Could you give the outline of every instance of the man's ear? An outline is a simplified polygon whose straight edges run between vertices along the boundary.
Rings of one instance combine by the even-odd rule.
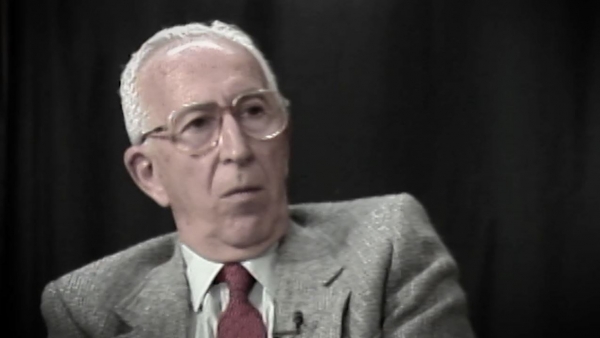
[[[157,171],[150,157],[143,150],[140,145],[132,145],[124,152],[124,163],[127,170],[134,181],[139,188],[161,206],[166,207],[169,205],[169,199],[165,191]]]
[[[284,135],[286,144],[286,153],[285,174],[285,179],[289,178],[289,172],[290,158],[291,148],[290,148],[292,133],[292,131],[291,120],[288,125],[286,130],[284,131]]]

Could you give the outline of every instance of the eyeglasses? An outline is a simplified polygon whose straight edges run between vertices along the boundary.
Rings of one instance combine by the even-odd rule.
[[[243,93],[235,97],[229,106],[223,107],[214,102],[206,103],[194,103],[170,114],[166,125],[159,126],[143,133],[140,139],[140,145],[149,137],[170,140],[178,149],[193,155],[203,155],[221,143],[221,132],[223,121],[223,115],[228,111],[234,118],[244,134],[258,140],[266,140],[273,139],[284,131],[287,126],[289,119],[287,109],[289,102],[276,91],[264,89]]]

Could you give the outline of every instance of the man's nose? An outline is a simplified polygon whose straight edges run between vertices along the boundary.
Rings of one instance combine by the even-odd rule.
[[[229,114],[224,114],[222,123],[220,152],[219,153],[221,162],[225,163],[234,162],[241,165],[247,164],[249,162],[253,159],[253,153],[247,142],[247,138],[241,129],[237,121]]]

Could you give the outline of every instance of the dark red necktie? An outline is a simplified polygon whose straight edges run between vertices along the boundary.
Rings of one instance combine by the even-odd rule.
[[[216,282],[226,282],[230,293],[229,302],[225,310],[221,313],[218,324],[217,331],[217,338],[267,338],[267,333],[260,313],[250,302],[248,296],[251,289],[255,282],[255,280],[245,268],[240,263],[227,263],[222,269],[216,277]]]

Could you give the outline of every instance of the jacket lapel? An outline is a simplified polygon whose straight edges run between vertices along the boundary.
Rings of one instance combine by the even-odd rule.
[[[115,308],[116,312],[132,330],[126,334],[117,337],[123,338],[144,337],[185,337],[189,321],[188,317],[191,312],[189,290],[185,276],[183,260],[181,254],[181,249],[174,239],[175,245],[174,254],[170,260],[151,271],[140,285]]]
[[[343,321],[350,295],[350,290],[343,278],[344,268],[338,257],[339,245],[333,242],[330,237],[318,231],[319,226],[303,227],[292,222],[288,233],[278,249],[274,272],[277,279],[274,336],[287,337],[277,333],[295,331],[294,313],[298,312],[302,313],[301,334],[293,337],[341,337]],[[170,260],[151,271],[137,289],[135,289],[114,309],[117,314],[132,330],[118,338],[185,337],[190,321],[191,308],[189,291],[180,247],[174,238],[175,247],[174,253]]]
[[[342,323],[344,314],[350,294],[350,290],[343,281],[344,268],[337,257],[338,246],[317,230],[318,226],[307,228],[292,223],[285,239],[280,245],[275,266],[275,275],[278,282],[276,292],[276,310],[274,336],[277,337],[278,333],[286,332],[295,330],[294,317],[295,312],[302,313],[303,323],[299,337],[340,337],[342,333]]]

